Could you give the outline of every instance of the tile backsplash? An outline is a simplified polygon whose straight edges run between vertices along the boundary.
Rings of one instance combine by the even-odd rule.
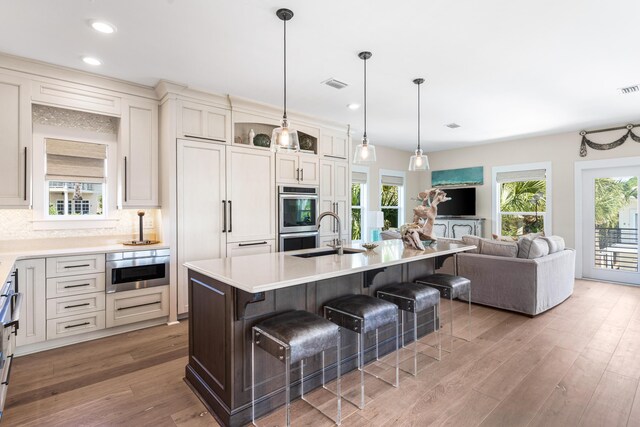
[[[116,226],[112,228],[68,229],[60,230],[34,230],[33,223],[33,211],[26,209],[0,209],[0,241],[11,240],[36,239],[99,236],[114,236],[131,235],[132,239],[138,236],[138,219],[137,210],[118,210],[112,213],[117,222]],[[146,209],[145,214],[145,236],[149,238],[155,238],[159,229],[160,211],[156,209]],[[149,227],[149,221],[153,222],[153,226]]]

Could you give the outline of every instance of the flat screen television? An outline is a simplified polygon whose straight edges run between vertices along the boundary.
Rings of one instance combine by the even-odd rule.
[[[467,187],[465,188],[442,188],[451,199],[451,200],[438,204],[437,211],[438,216],[476,216],[476,187]]]

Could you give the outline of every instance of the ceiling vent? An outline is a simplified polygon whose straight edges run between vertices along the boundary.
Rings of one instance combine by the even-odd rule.
[[[446,124],[445,126],[451,129],[454,129],[462,127],[458,124],[454,123],[449,123],[451,124]]]
[[[633,86],[619,88],[620,93],[623,94],[628,94],[633,93],[640,92],[640,88],[639,85],[635,85]]]
[[[336,89],[342,89],[348,86],[348,84],[344,82],[338,80],[334,78],[330,78],[320,83],[322,83]]]

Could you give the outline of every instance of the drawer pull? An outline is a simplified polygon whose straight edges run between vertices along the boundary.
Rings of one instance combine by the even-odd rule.
[[[82,287],[86,286],[90,286],[92,284],[90,283],[83,283],[85,284],[69,285],[64,286],[65,289],[72,288]]]
[[[81,307],[85,306],[89,306],[91,304],[87,302],[87,303],[78,304],[66,306],[64,307],[65,309]]]
[[[239,243],[238,246],[240,247],[253,246],[258,245],[262,245],[267,244],[267,241],[261,241],[263,242],[247,243]]]
[[[74,265],[64,266],[65,269],[74,268],[90,267],[92,265],[88,264],[82,264],[78,265]]]
[[[65,326],[65,329],[68,329],[82,326],[89,325],[90,325],[90,322],[84,322],[82,323],[73,325],[69,325]]]
[[[158,302],[153,302],[141,304],[125,307],[121,307],[117,308],[118,311],[130,309],[140,307],[158,304],[159,304],[163,301],[156,301]]]

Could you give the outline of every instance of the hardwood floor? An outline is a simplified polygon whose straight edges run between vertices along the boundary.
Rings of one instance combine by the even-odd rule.
[[[456,339],[454,354],[444,353],[440,363],[421,355],[421,370],[416,378],[402,371],[400,389],[395,389],[371,377],[367,378],[367,407],[361,411],[343,400],[343,426],[583,426],[640,426],[640,288],[577,280],[574,295],[559,307],[533,318],[480,306],[472,306],[471,342]],[[15,361],[3,425],[62,426],[94,425],[215,426],[216,422],[183,381],[187,350],[187,323],[174,326],[161,326],[19,358]],[[332,425],[330,421],[299,399],[293,402],[294,425]],[[330,415],[335,403],[325,392],[314,391],[307,396]],[[465,304],[454,305],[454,326],[459,334],[466,334]],[[282,425],[283,415],[281,410],[262,418],[261,425]],[[352,372],[344,377],[343,387],[347,392],[357,384]],[[443,320],[448,319],[447,304],[443,304]],[[425,337],[423,341],[432,342],[434,337]]]

